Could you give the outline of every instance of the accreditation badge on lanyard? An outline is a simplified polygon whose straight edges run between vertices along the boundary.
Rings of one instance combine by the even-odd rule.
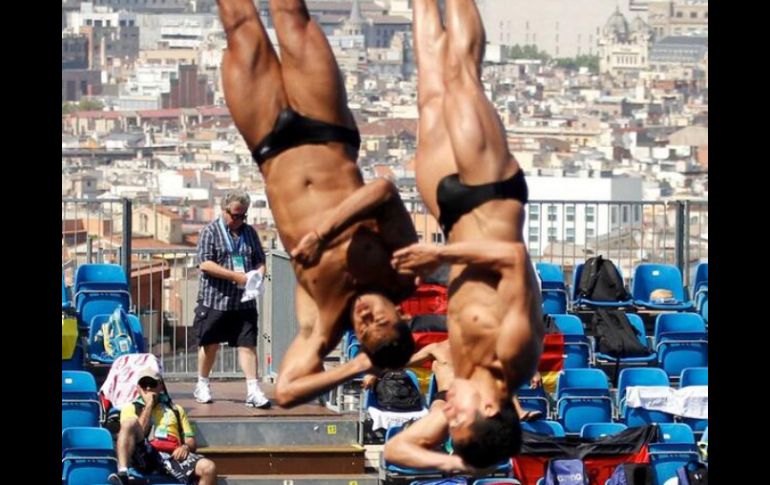
[[[234,255],[232,256],[233,264],[233,270],[236,272],[245,273],[245,261],[243,255]]]
[[[219,220],[219,227],[226,245],[228,253],[231,255],[233,266],[233,271],[243,273],[245,273],[245,257],[239,252],[242,245],[243,233],[233,240],[229,232],[226,228],[221,217]]]

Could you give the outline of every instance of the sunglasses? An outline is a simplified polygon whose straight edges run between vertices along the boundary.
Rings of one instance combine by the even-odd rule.
[[[234,220],[245,220],[247,216],[247,213],[237,214],[232,213],[228,208],[226,211]]]
[[[139,386],[143,388],[144,389],[151,389],[155,388],[159,385],[159,381],[156,380],[148,377],[144,378],[139,381]]]

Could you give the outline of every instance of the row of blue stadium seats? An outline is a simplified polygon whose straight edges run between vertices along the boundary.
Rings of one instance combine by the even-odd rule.
[[[637,336],[640,343],[649,350],[648,356],[621,357],[619,364],[633,364],[656,365],[663,369],[669,377],[677,378],[684,368],[708,366],[708,335],[705,323],[700,315],[692,313],[662,313],[656,318],[654,334],[648,338],[641,317],[630,313],[626,315]],[[565,359],[564,368],[585,368],[595,366],[599,363],[616,363],[615,357],[598,352],[595,340],[586,335],[582,321],[576,315],[558,314],[552,316],[557,327],[564,335]]]
[[[626,368],[620,372],[618,388],[614,394],[610,388],[606,373],[596,369],[565,369],[558,377],[556,394],[552,397],[547,394],[543,387],[532,389],[525,385],[519,390],[518,395],[522,407],[527,410],[539,411],[544,417],[557,419],[571,434],[579,433],[583,425],[589,423],[611,423],[617,421],[631,427],[659,423],[673,423],[677,420],[698,433],[703,432],[708,423],[707,419],[679,417],[669,413],[630,406],[626,406],[626,389],[632,386],[658,387],[669,388],[671,384],[665,372],[656,368]],[[708,367],[683,369],[679,381],[679,389],[694,386],[708,386]],[[428,409],[436,393],[436,385],[435,376],[431,376],[430,384],[426,395],[421,403],[422,407]],[[370,406],[379,407],[375,393],[370,390],[365,390],[363,400],[363,409],[367,410]],[[417,377],[412,371],[406,370],[415,388],[419,389]]]
[[[575,266],[570,290],[567,285],[562,268],[557,264],[541,262],[536,264],[536,269],[541,280],[541,287],[543,294],[543,311],[548,314],[566,313],[570,304],[574,307],[625,307],[636,306],[648,309],[680,311],[690,311],[694,309],[708,321],[708,263],[702,263],[698,265],[690,292],[684,285],[682,275],[679,269],[674,265],[645,263],[638,265],[634,271],[629,298],[615,301],[599,301],[587,299],[578,294],[579,283],[584,267],[582,263]],[[667,289],[672,293],[672,301],[664,303],[652,301],[650,297],[652,290]]]
[[[110,432],[103,428],[95,427],[73,427],[62,430],[62,485],[94,485],[107,484],[109,475],[117,472],[117,460],[113,440]],[[147,477],[142,483],[150,483],[156,485],[170,485],[167,479],[159,475]]]
[[[116,472],[116,462],[112,436],[109,431],[100,425],[104,422],[102,405],[98,397],[96,381],[91,373],[83,371],[62,371],[62,479],[64,484],[79,485],[106,483],[108,474]],[[148,477],[150,483],[158,484],[168,482],[161,475]]]
[[[660,430],[658,444],[677,444],[696,445],[696,438],[694,433],[690,427],[681,423],[657,423]],[[622,423],[608,423],[587,423],[582,426],[579,432],[580,438],[598,439],[611,435],[616,434],[628,429],[628,426]],[[556,437],[566,437],[567,435],[563,426],[559,422],[551,420],[540,420],[538,421],[526,422],[522,423],[522,430],[532,433]]]
[[[97,337],[102,326],[119,306],[126,311],[131,309],[131,296],[127,278],[122,267],[114,264],[85,264],[78,267],[73,287],[74,294],[71,299],[62,274],[62,311],[76,315],[78,328],[87,334],[87,343],[82,347],[78,343],[72,357],[62,361],[62,370],[83,370],[85,360],[110,365],[114,358],[104,354],[104,343]],[[138,352],[144,352],[144,341],[140,321],[136,315],[128,314],[126,318],[127,322],[127,331]]]
[[[613,396],[605,373],[597,369],[568,369],[561,372],[558,378],[556,392],[552,400],[542,387],[534,389],[524,386],[519,390],[518,396],[523,409],[540,411],[544,416],[556,418],[564,427],[568,433],[578,434],[582,426],[588,423],[611,423],[616,420],[630,426],[638,426],[657,423],[672,423],[677,419],[697,432],[702,432],[707,425],[707,419],[680,418],[666,412],[650,410],[626,405],[626,389],[632,386],[661,387],[670,388],[669,378],[662,370],[654,368],[627,368],[620,372],[618,390]],[[680,388],[695,386],[708,386],[708,368],[692,368],[683,370],[680,380]]]
[[[617,389],[611,389],[617,396],[618,403],[625,393],[625,389],[630,386],[652,386],[673,387],[670,379],[661,369],[652,367],[633,367],[620,370]],[[543,387],[531,388],[527,383],[518,390],[519,399],[526,402],[526,406],[539,410],[544,414],[548,414],[546,407],[550,401],[554,401],[555,396],[550,396]],[[678,389],[693,386],[708,386],[708,367],[694,367],[683,369],[678,380]],[[566,373],[572,375],[577,374],[569,369],[565,369],[562,374]],[[591,379],[598,374],[591,372]],[[428,389],[428,396],[430,396],[431,388]]]

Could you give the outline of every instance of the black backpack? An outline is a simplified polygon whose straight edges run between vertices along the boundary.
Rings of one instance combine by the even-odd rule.
[[[649,356],[651,352],[647,347],[640,342],[637,336],[639,334],[636,328],[632,326],[624,312],[617,310],[609,310],[598,307],[591,321],[591,326],[596,342],[596,351],[616,358],[613,379],[613,385],[617,386],[620,368],[620,358]]]
[[[619,272],[613,263],[600,255],[588,259],[584,265],[577,290],[577,295],[581,298],[597,301],[623,301],[628,300],[630,296],[623,285],[622,279]]]
[[[404,369],[386,371],[381,378],[375,383],[374,390],[379,405],[378,408],[383,410],[401,412],[414,411],[418,411],[422,408],[420,393]]]
[[[632,326],[624,312],[617,310],[610,310],[599,308],[595,312],[591,322],[592,329],[596,342],[596,351],[617,358],[650,356],[650,350],[640,342],[638,330]]]

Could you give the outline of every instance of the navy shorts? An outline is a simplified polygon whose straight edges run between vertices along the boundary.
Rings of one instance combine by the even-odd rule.
[[[257,339],[257,326],[258,314],[255,308],[225,311],[215,310],[199,304],[195,310],[195,315],[193,326],[196,333],[198,346],[227,342],[230,347],[256,347]]]

